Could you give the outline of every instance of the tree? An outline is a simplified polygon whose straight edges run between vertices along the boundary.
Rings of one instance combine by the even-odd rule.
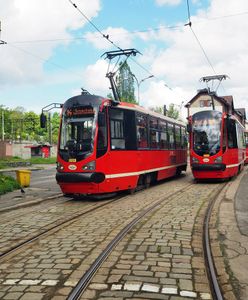
[[[50,140],[49,123],[47,129],[40,128],[40,119],[39,115],[31,111],[25,112],[24,107],[18,107],[14,109],[5,108],[0,104],[0,139],[3,140],[3,130],[4,132],[4,140],[10,141],[23,140],[27,140],[31,142],[49,142]],[[51,117],[52,130],[51,134],[51,141],[57,144],[59,127],[60,118],[60,114],[56,111]]]
[[[180,119],[179,116],[179,110],[176,109],[174,104],[172,102],[170,105],[169,103],[169,108],[166,112],[166,116],[167,116],[174,119]],[[164,112],[164,107],[157,106],[155,107],[150,107],[151,110],[156,112],[159,113],[163,114]]]
[[[168,109],[166,114],[167,116],[175,119],[179,119],[179,110],[174,107],[176,106],[172,103],[170,104],[169,105],[169,109]]]
[[[117,88],[120,98],[121,101],[133,103],[137,104],[137,102],[135,98],[134,79],[130,68],[127,62],[125,61],[126,62],[121,62],[119,65],[118,75],[116,77],[116,82]]]

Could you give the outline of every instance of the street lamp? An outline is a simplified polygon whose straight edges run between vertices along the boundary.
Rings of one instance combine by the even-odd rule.
[[[4,105],[1,105],[1,121],[2,125],[1,123],[2,131],[2,141],[4,141],[4,137],[5,133],[4,126],[5,125],[4,122],[4,107],[3,109]]]
[[[139,105],[140,91],[140,87],[141,83],[148,79],[152,78],[153,77],[155,76],[153,75],[151,75],[147,77],[142,79],[139,81],[135,75],[136,74],[131,73],[131,74],[136,81],[137,85],[138,93],[138,103]]]

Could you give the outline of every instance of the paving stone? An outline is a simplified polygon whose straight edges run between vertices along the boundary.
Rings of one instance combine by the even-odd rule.
[[[164,288],[163,286],[161,293],[168,294],[177,294],[178,292],[178,291],[177,287],[173,287],[165,286]]]
[[[11,300],[15,300],[20,299],[23,294],[24,293],[18,292],[13,292],[9,293],[5,296],[3,297],[2,295],[1,299]]]
[[[9,279],[5,281],[2,283],[5,285],[15,285],[16,284],[21,280],[17,279]]]
[[[142,288],[140,289],[143,291],[158,293],[160,288],[160,286],[158,285],[147,284],[143,284]]]
[[[198,295],[194,292],[190,291],[180,291],[180,295],[183,296],[187,297],[196,298],[197,296]]]
[[[40,280],[30,280],[26,279],[28,280],[22,280],[17,284],[24,285],[37,285],[42,281]]]
[[[205,300],[209,300],[212,299],[211,294],[207,293],[200,293],[200,295],[201,299]]]
[[[112,291],[117,290],[122,290],[122,285],[120,284],[112,284],[111,286],[111,290],[114,290]]]
[[[57,280],[48,280],[50,279],[44,281],[40,284],[42,285],[49,286],[54,286],[58,284],[60,282]]]
[[[103,290],[108,288],[108,285],[107,284],[93,283],[94,284],[90,284],[89,287],[90,289]]]
[[[38,293],[26,293],[19,299],[22,300],[42,300],[42,299],[45,295],[46,294]]]
[[[128,284],[128,282],[124,284],[124,290],[133,291],[139,291],[141,287],[142,283],[133,283],[129,282]]]
[[[193,289],[193,285],[191,280],[179,279],[179,286],[181,290],[185,290],[192,291]]]
[[[144,293],[140,292],[136,295],[136,294],[134,294],[134,298],[136,296],[137,298],[138,299],[153,299],[164,300],[168,300],[169,298],[168,296],[160,293],[150,293],[146,292]],[[130,300],[133,300],[133,298],[130,298]],[[112,298],[111,300],[113,300]]]
[[[72,287],[76,286],[78,282],[77,280],[69,280],[65,282],[64,285],[64,286],[68,287],[66,286]]]
[[[138,281],[145,282],[154,283],[158,283],[159,279],[157,278],[147,277],[133,276],[129,275],[126,275],[122,278],[126,281]]]

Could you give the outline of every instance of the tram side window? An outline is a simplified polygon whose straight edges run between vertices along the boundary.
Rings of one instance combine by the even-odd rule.
[[[101,120],[98,124],[98,128],[97,145],[97,157],[99,157],[106,153],[107,149],[107,130],[106,119],[106,115],[103,113],[101,113]]]
[[[245,135],[245,142],[247,148],[248,146],[248,132],[246,132]]]
[[[148,142],[147,125],[147,116],[142,114],[137,114],[137,124],[136,122],[137,140],[138,148],[140,149],[144,148],[148,148]]]
[[[162,120],[159,120],[160,136],[160,149],[168,149],[168,145],[167,132],[167,125],[166,121]]]
[[[238,124],[237,130],[238,134],[238,148],[245,148],[244,138],[244,134],[241,126]]]
[[[235,120],[229,119],[228,122],[228,148],[237,148],[237,137],[236,124]]]
[[[112,109],[114,110],[110,110],[110,121],[111,141],[111,148],[112,150],[125,149],[125,143],[123,126],[124,122],[124,115],[123,111],[116,109]]]
[[[150,117],[150,148],[154,149],[158,149],[159,147],[159,138],[158,123],[158,119],[154,118],[155,117]]]
[[[181,127],[181,145],[182,149],[186,149],[187,147],[187,140],[186,129],[185,127]]]
[[[175,144],[177,149],[180,149],[181,147],[181,133],[180,126],[176,125],[175,126]]]
[[[175,144],[174,129],[174,125],[170,123],[168,123],[168,135],[169,145],[169,149],[173,149],[175,148]]]

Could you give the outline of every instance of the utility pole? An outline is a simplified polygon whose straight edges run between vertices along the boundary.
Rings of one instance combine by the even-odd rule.
[[[2,141],[4,141],[4,111],[2,107]]]
[[[135,80],[137,85],[138,99],[138,105],[140,101],[140,87],[141,83],[148,79],[152,78],[153,77],[155,76],[153,75],[151,75],[147,77],[142,79],[139,81],[135,75],[136,74],[131,73],[131,74]]]
[[[49,111],[48,116],[49,130],[49,142],[51,146],[52,144],[52,127],[51,118],[51,114]]]
[[[2,32],[1,27],[1,20],[0,23],[0,45],[5,44],[6,44],[8,43],[2,40],[1,39],[1,30]]]

